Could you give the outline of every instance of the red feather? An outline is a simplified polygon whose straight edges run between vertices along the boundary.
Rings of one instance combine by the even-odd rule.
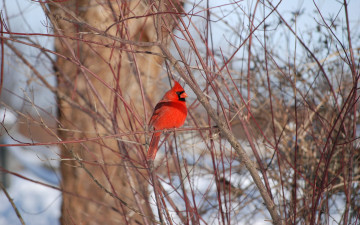
[[[153,114],[148,125],[153,127],[155,131],[160,130],[166,129],[177,128],[181,127],[184,123],[187,115],[187,109],[185,99],[187,96],[183,88],[178,82],[174,81],[174,85],[172,89],[167,92],[159,103],[155,107]],[[147,160],[154,160],[158,149],[158,145],[160,138],[161,132],[154,132],[151,139],[149,148],[147,154]]]

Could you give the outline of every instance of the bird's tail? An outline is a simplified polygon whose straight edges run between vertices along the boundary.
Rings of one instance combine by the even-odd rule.
[[[150,143],[149,148],[148,150],[146,159],[149,160],[154,160],[158,149],[158,145],[160,138],[161,132],[157,132],[153,133]]]

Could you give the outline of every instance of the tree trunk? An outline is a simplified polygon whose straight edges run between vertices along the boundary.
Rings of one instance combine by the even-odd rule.
[[[154,12],[162,8],[171,9],[167,1],[160,7],[156,5],[149,6],[145,1],[77,0],[70,0],[59,3],[50,2],[48,16],[53,24],[55,34],[58,35],[55,46],[58,57],[56,67],[58,82],[59,116],[59,137],[68,143],[63,145],[61,166],[63,197],[61,224],[152,224],[154,219],[149,203],[148,186],[149,182],[144,154],[146,150],[144,132],[147,123],[145,115],[150,115],[149,102],[158,98],[156,81],[159,77],[160,70],[163,59],[155,54],[160,52],[154,43],[165,40],[165,30],[157,29],[159,22]]]

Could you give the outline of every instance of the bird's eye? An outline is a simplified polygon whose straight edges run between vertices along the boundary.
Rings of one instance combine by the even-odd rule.
[[[176,94],[180,97],[184,92],[185,91],[179,91],[181,92],[176,92]]]

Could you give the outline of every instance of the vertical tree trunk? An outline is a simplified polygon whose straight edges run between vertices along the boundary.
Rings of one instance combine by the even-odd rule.
[[[59,54],[56,67],[58,79],[59,116],[60,138],[69,142],[63,145],[61,166],[63,197],[61,224],[152,224],[153,217],[148,198],[148,178],[144,156],[144,135],[138,135],[146,126],[146,113],[150,114],[148,102],[153,98],[158,99],[155,82],[158,77],[163,59],[151,53],[160,52],[153,42],[164,41],[162,35],[157,35],[157,23],[156,16],[146,16],[160,8],[155,5],[149,6],[145,1],[81,0],[70,0],[58,3],[54,2],[49,3],[50,9],[48,16],[52,21],[55,33],[58,37],[56,41],[56,50]],[[78,143],[73,140],[83,140]],[[141,85],[144,91],[142,95]]]

